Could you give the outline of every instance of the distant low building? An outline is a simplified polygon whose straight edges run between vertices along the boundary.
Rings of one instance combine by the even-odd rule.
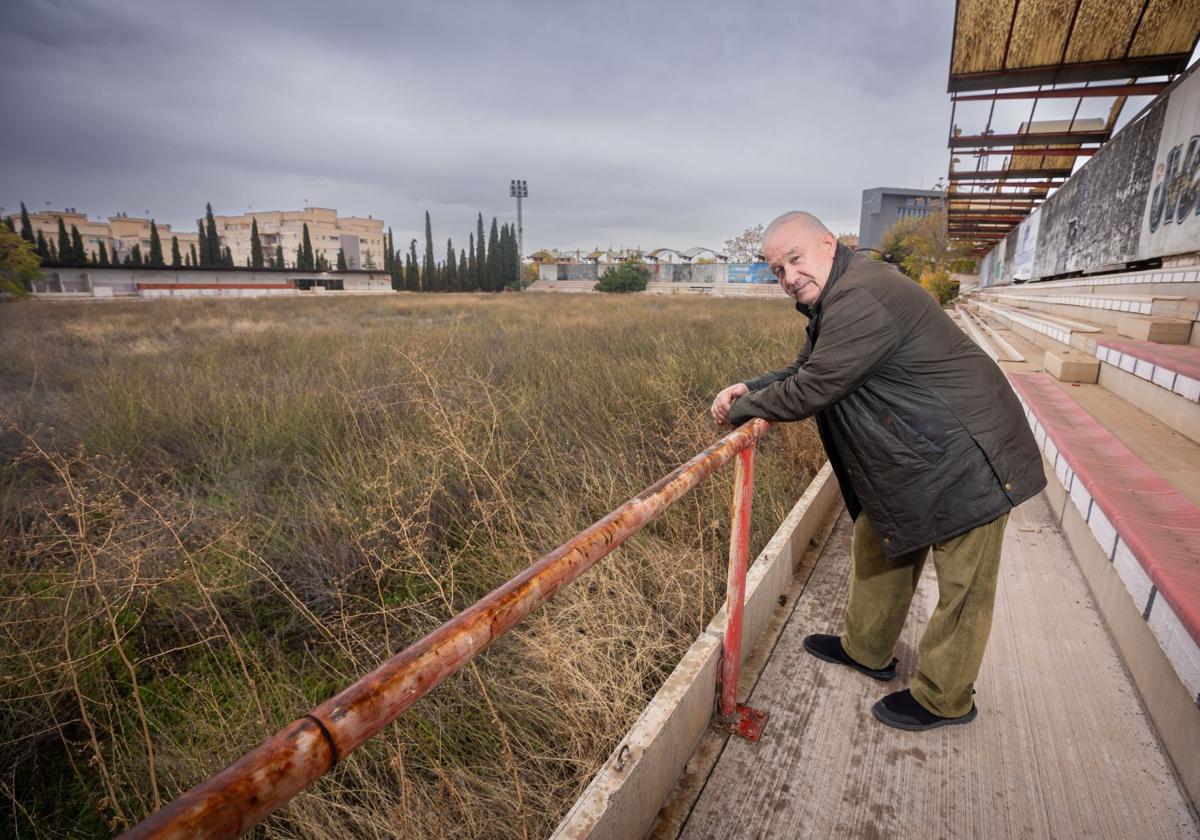
[[[944,193],[940,190],[931,190],[879,187],[863,190],[858,241],[859,248],[879,248],[885,231],[899,219],[923,217],[940,208],[944,201]]]

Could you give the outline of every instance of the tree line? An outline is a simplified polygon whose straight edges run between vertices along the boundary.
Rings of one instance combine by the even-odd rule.
[[[419,256],[415,237],[406,250],[396,248],[391,227],[384,238],[383,270],[389,273],[393,289],[420,292],[495,291],[520,287],[521,263],[515,225],[499,224],[495,216],[486,235],[482,213],[478,213],[475,232],[469,233],[467,246],[456,251],[452,238],[447,239],[444,259],[437,259],[429,211],[425,213],[424,255]],[[155,220],[150,221],[149,253],[143,254],[139,243],[135,243],[121,260],[110,254],[102,238],[94,255],[86,249],[76,224],[68,230],[60,216],[57,237],[47,238],[40,229],[35,235],[26,206],[21,202],[20,236],[33,245],[43,264],[64,266],[111,265],[230,268],[235,267],[231,249],[221,244],[210,202],[202,219],[197,219],[198,245],[189,244],[186,254],[181,249],[177,235],[171,237],[169,263],[164,255],[163,246]],[[317,271],[348,270],[344,249],[339,247],[335,266],[313,247],[307,223],[303,225],[301,240],[289,264],[280,243],[273,251],[264,248],[256,219],[252,219],[248,267],[272,269],[289,268]],[[361,268],[377,269],[369,251]],[[6,216],[4,223],[11,231],[17,232],[12,219]]]
[[[452,238],[446,240],[445,259],[440,261],[436,258],[430,213],[426,210],[424,254],[418,258],[417,239],[411,239],[407,251],[396,249],[393,232],[389,229],[385,238],[384,268],[391,276],[393,289],[414,292],[498,291],[520,287],[520,258],[515,226],[507,224],[499,225],[494,216],[486,237],[482,213],[478,213],[475,232],[468,234],[468,246],[456,251]]]

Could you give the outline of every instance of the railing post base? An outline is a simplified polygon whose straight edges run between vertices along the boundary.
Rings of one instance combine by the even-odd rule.
[[[713,720],[713,726],[718,729],[741,737],[752,742],[758,742],[768,721],[770,713],[737,703],[734,714],[727,716],[721,715],[718,711]]]

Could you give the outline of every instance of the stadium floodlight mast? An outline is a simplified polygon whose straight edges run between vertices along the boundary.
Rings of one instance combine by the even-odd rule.
[[[517,263],[519,288],[523,291],[524,285],[522,269],[523,251],[523,228],[522,199],[528,196],[528,190],[526,180],[510,180],[510,197],[516,198],[518,223],[518,244]]]

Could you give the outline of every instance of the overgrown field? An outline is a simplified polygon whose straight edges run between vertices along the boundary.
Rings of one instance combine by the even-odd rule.
[[[0,307],[0,834],[30,837],[106,836],[139,820],[404,647],[718,438],[706,408],[719,387],[792,360],[803,323],[786,302],[504,295],[397,297],[85,304],[23,302]],[[542,837],[550,831],[722,601],[732,467],[711,479],[272,818],[259,832],[274,837]],[[752,551],[761,547],[822,462],[815,430],[805,422],[777,428],[763,445],[757,469]]]

